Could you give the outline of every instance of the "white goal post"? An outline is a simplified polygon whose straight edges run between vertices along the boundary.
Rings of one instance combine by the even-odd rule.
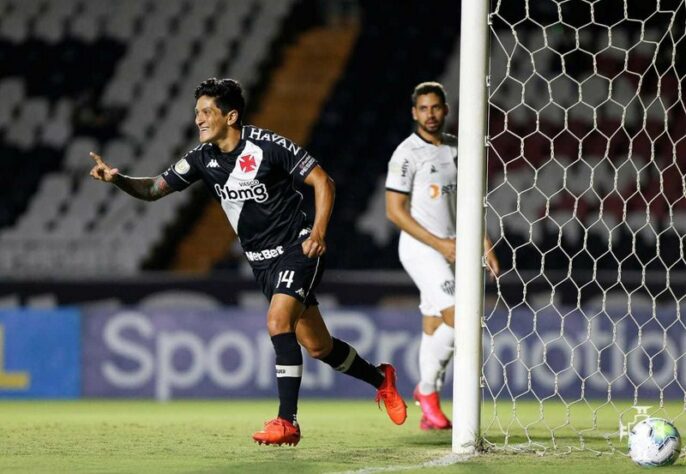
[[[639,416],[659,416],[673,421],[682,432],[686,431],[686,315],[686,172],[686,102],[682,93],[686,82],[686,0],[462,0],[459,98],[455,355],[453,386],[453,452],[467,455],[483,449],[512,451],[626,453],[626,431]],[[482,234],[487,229],[501,263],[501,274],[485,297]]]
[[[458,180],[456,219],[458,228],[474,230],[469,232],[457,232],[456,251],[456,302],[454,376],[453,403],[453,427],[452,440],[453,452],[460,454],[474,453],[479,436],[481,398],[480,389],[481,359],[481,323],[483,312],[483,276],[482,259],[484,216],[483,200],[485,187],[487,86],[488,2],[481,0],[462,0],[459,107]],[[474,38],[468,42],[463,38]]]

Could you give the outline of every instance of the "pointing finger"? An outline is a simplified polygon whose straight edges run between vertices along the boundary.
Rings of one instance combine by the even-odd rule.
[[[93,152],[90,152],[89,154],[94,161],[99,165],[103,165],[104,163],[100,155],[97,154]]]

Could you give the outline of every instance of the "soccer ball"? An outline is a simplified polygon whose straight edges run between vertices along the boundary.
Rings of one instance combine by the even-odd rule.
[[[634,425],[629,434],[629,453],[632,460],[637,464],[641,466],[665,466],[673,464],[679,456],[681,448],[681,440],[679,432],[673,424],[663,419],[657,418],[647,418]]]

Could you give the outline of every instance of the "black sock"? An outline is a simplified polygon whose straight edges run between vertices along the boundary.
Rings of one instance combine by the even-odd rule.
[[[303,359],[300,346],[297,341],[295,333],[291,332],[276,335],[271,337],[272,342],[276,353],[276,368],[277,384],[280,402],[278,416],[291,422],[296,422],[297,406],[300,385],[302,376],[303,364]]]
[[[366,382],[377,388],[382,384],[384,377],[377,368],[359,356],[354,348],[345,342],[333,337],[333,347],[331,352],[321,360],[331,366],[336,370]]]

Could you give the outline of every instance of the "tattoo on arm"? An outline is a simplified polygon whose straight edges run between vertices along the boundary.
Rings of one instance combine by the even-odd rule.
[[[167,195],[174,191],[173,190],[162,176],[158,176],[154,178],[153,185],[151,191],[151,195],[152,199],[158,199]]]
[[[130,195],[139,199],[150,201],[154,201],[171,193],[173,190],[162,176],[158,176],[153,178],[136,178],[123,175],[119,175],[114,184],[119,188]]]

